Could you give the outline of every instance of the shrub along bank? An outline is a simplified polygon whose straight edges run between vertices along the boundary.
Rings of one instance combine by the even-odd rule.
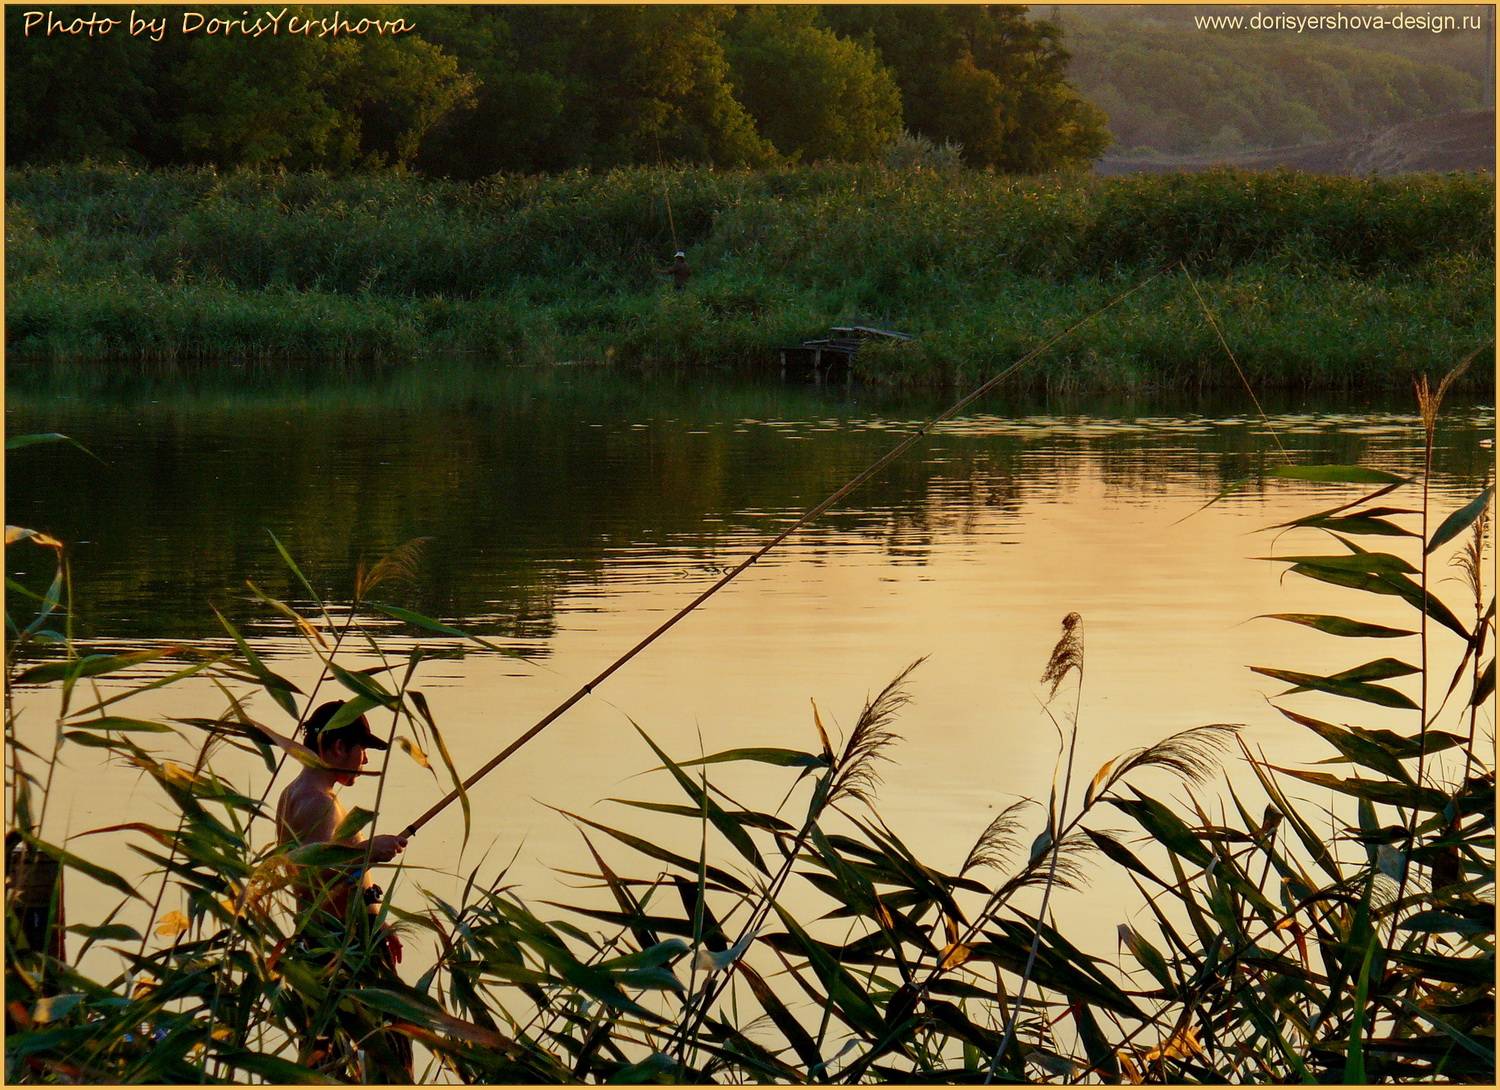
[[[1146,287],[1071,335],[1020,376],[1024,384],[1054,388],[1220,385],[1238,381],[1191,287],[1195,283],[1252,381],[1268,386],[1403,388],[1414,371],[1438,370],[1488,341],[1493,322],[1493,178],[1469,175],[1360,179],[1227,172],[1195,176],[1014,178],[963,170],[894,171],[871,165],[728,173],[699,169],[646,169],[437,183],[394,173],[356,177],[73,166],[7,173],[7,346],[13,358],[221,361],[253,358],[378,359],[457,351],[530,361],[604,361],[637,366],[776,365],[776,348],[847,321],[889,326],[919,335],[916,345],[862,354],[864,378],[907,383],[964,382],[991,371],[1162,270]],[[661,273],[676,247],[686,248],[696,273],[687,292],[674,293]]]

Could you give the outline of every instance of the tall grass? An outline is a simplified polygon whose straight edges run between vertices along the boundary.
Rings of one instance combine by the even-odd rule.
[[[228,625],[233,653],[186,647],[99,655],[72,640],[66,546],[16,529],[13,547],[53,550],[57,576],[35,594],[13,587],[6,664],[9,826],[29,850],[117,891],[121,908],[69,928],[70,940],[114,950],[119,974],[96,980],[27,940],[12,892],[6,906],[7,1081],[369,1081],[383,1076],[370,1043],[382,1032],[404,1035],[429,1050],[423,1078],[479,1082],[1245,1082],[1490,1081],[1494,1079],[1494,595],[1485,582],[1491,487],[1454,512],[1430,511],[1423,481],[1356,466],[1291,464],[1266,475],[1330,489],[1326,506],[1275,531],[1295,544],[1276,550],[1293,575],[1341,588],[1352,616],[1287,612],[1272,619],[1325,632],[1356,664],[1326,675],[1279,664],[1252,667],[1288,687],[1270,707],[1329,743],[1333,768],[1283,768],[1249,745],[1232,723],[1192,726],[1091,769],[1075,766],[1076,738],[1093,727],[1083,618],[1070,614],[1040,676],[1046,713],[1058,730],[1058,771],[1046,802],[1017,803],[968,831],[946,861],[920,860],[880,815],[879,782],[899,758],[901,708],[921,695],[919,661],[867,700],[846,738],[831,737],[817,709],[778,746],[674,758],[636,728],[664,793],[616,803],[679,820],[687,848],[632,833],[627,820],[572,814],[590,855],[581,877],[603,898],[530,905],[505,885],[505,873],[470,873],[453,901],[412,888],[400,870],[378,922],[397,922],[430,954],[407,981],[330,973],[329,951],[354,962],[370,957],[375,930],[319,931],[287,893],[295,867],[347,863],[360,849],[277,847],[257,793],[214,774],[213,749],[238,745],[265,760],[317,761],[288,738],[305,700]],[[368,599],[379,579],[402,571],[402,555],[360,574],[355,610],[323,604],[285,553],[306,602],[264,602],[297,618],[326,685],[338,688],[459,781],[420,687],[421,653],[355,672],[339,662],[356,641],[380,653],[376,615],[454,636],[454,628]],[[45,836],[52,774],[64,750],[89,748],[130,762],[166,793],[178,819],[109,829],[152,863],[156,876],[143,886]],[[1152,925],[1120,928],[1121,953],[1083,951],[1058,929],[1046,908],[1103,867],[1133,885]],[[172,720],[128,717],[141,685],[102,698],[90,685],[153,655],[224,683],[222,711]],[[60,704],[50,753],[21,744],[12,699],[16,687],[46,685]],[[759,802],[730,797],[723,766],[754,764],[783,779]],[[190,730],[203,741],[193,768],[166,760],[151,741]],[[1214,802],[1204,795],[1235,746],[1259,791],[1223,782]],[[1438,661],[1432,625],[1461,638],[1459,661]],[[1359,615],[1377,601],[1407,611],[1401,627]],[[150,906],[143,928],[118,922],[132,901]],[[1432,451],[1438,396],[1427,393],[1425,444]],[[1362,727],[1370,710],[1403,717],[1398,727]],[[159,915],[166,889],[187,911]],[[279,710],[250,710],[252,688]],[[1388,653],[1365,662],[1370,640]]]
[[[972,172],[897,172],[878,167],[829,166],[749,173],[650,169],[447,183],[390,175],[351,178],[77,166],[13,171],[7,177],[8,344],[16,356],[62,358],[393,358],[446,349],[536,360],[594,359],[641,365],[776,364],[776,349],[848,320],[884,324],[920,334],[918,347],[861,358],[867,376],[907,382],[963,381],[1165,265],[1188,265],[1241,338],[1247,364],[1267,385],[1392,387],[1454,355],[1491,326],[1493,306],[1493,180],[1459,175],[1373,180],[1228,173],[1131,179],[1017,179]],[[1040,388],[1214,385],[1226,380],[1177,273],[1124,313],[1085,329],[1024,379]],[[697,274],[685,298],[673,295],[657,272],[677,245],[687,247]]]

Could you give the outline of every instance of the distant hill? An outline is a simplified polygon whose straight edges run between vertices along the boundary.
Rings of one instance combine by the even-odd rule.
[[[1254,170],[1284,169],[1338,175],[1402,174],[1424,172],[1493,171],[1495,158],[1495,111],[1470,111],[1405,122],[1363,135],[1342,140],[1229,154],[1169,156],[1135,159],[1120,157],[1107,159],[1095,169],[1102,175],[1199,171],[1225,166]]]
[[[1202,157],[1218,162],[1266,151],[1284,159],[1288,149],[1356,144],[1390,128],[1425,118],[1462,116],[1495,108],[1488,94],[1487,32],[1461,29],[1443,32],[1205,30],[1194,22],[1206,14],[1239,12],[1247,18],[1263,9],[1201,6],[1113,7],[1035,5],[1032,17],[1059,20],[1071,59],[1068,82],[1107,114],[1114,143],[1105,156],[1104,170],[1118,172],[1117,164]],[[1423,11],[1470,16],[1490,9],[1444,6]],[[1326,156],[1349,162],[1354,152],[1327,151]],[[1275,9],[1277,14],[1303,12],[1295,5]],[[1357,10],[1393,13],[1398,9],[1361,7]]]

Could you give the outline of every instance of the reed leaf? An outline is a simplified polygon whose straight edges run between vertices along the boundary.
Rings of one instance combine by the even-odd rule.
[[[811,937],[781,905],[773,901],[772,905],[796,949],[805,956],[824,988],[830,1005],[849,1025],[871,1037],[879,1038],[882,1031],[882,1020],[874,1003],[864,988],[833,958],[819,941]]]
[[[1395,638],[1416,635],[1415,630],[1393,628],[1336,616],[1292,613],[1258,614],[1256,619],[1277,619],[1307,626],[1332,635],[1350,638]]]
[[[161,723],[124,717],[104,716],[95,719],[69,723],[71,730],[96,731],[108,733],[120,732],[141,733],[176,733],[173,727]]]
[[[1355,778],[1345,779],[1326,774],[1274,766],[1270,766],[1279,772],[1309,783],[1372,802],[1437,812],[1442,811],[1449,801],[1447,796],[1435,789],[1385,781]]]
[[[1330,532],[1362,536],[1417,537],[1418,533],[1400,526],[1369,511],[1357,514],[1340,516],[1310,516],[1284,525],[1324,529]]]
[[[768,877],[771,873],[763,857],[744,827],[712,799],[707,791],[695,784],[656,744],[632,718],[631,724],[678,783],[714,826],[746,860]]]
[[[95,713],[107,707],[149,691],[168,687],[231,660],[229,655],[209,657],[164,677],[155,679],[114,694],[72,713],[75,716]]]
[[[20,831],[21,839],[32,848],[50,857],[63,866],[76,870],[92,879],[129,897],[144,900],[132,884],[115,871],[88,861],[59,847],[45,842],[25,831]]]
[[[1487,486],[1481,493],[1468,503],[1448,516],[1433,533],[1424,550],[1428,555],[1446,544],[1465,531],[1483,515],[1489,506],[1493,492],[1493,486]]]
[[[1493,695],[1495,691],[1496,675],[1496,661],[1492,658],[1486,665],[1474,687],[1469,703],[1470,707],[1477,708],[1482,707]]]
[[[1349,729],[1339,727],[1276,705],[1271,705],[1293,722],[1308,728],[1330,743],[1349,761],[1392,777],[1406,784],[1415,783],[1397,756],[1389,747]]]
[[[788,822],[772,815],[746,810],[725,811],[734,821],[745,827],[756,828],[785,835],[795,833],[797,829]],[[701,819],[702,813],[701,808],[683,804],[665,803],[609,797],[605,801],[649,811],[697,819]]]
[[[1349,555],[1318,555],[1260,556],[1251,559],[1267,561],[1277,561],[1294,565],[1293,570],[1303,569],[1337,573],[1360,573],[1376,575],[1405,575],[1416,574],[1418,569],[1400,557],[1387,553],[1366,552]]]
[[[821,1068],[824,1062],[816,1043],[763,978],[749,965],[742,962],[738,971],[741,977],[746,980],[756,998],[801,1061],[808,1072]]]
[[[355,988],[348,993],[351,999],[381,1013],[388,1014],[452,1035],[467,1043],[502,1052],[510,1051],[512,1041],[503,1035],[457,1018],[415,997],[382,988]]]
[[[297,629],[311,644],[315,644],[324,650],[331,650],[330,645],[317,626],[284,602],[274,598],[262,591],[254,582],[247,580],[246,586],[256,598],[290,620]]]
[[[609,827],[565,810],[557,809],[558,813],[603,832],[624,844],[646,855],[676,867],[686,874],[697,874],[698,861],[672,852],[642,837]],[[707,876],[721,888],[742,894],[750,894],[750,888],[736,876],[716,866],[710,865],[706,868]]]
[[[1112,861],[1164,887],[1169,885],[1147,868],[1115,835],[1085,828],[1081,831],[1091,840],[1099,851]]]
[[[1471,638],[1471,633],[1436,595],[1424,595],[1420,586],[1404,575],[1388,573],[1381,574],[1298,564],[1288,570],[1294,573],[1337,585],[1379,594],[1399,596],[1420,612],[1424,611],[1434,620],[1448,628],[1467,642]]]
[[[5,444],[5,451],[19,450],[33,445],[57,443],[64,443],[77,449],[92,458],[101,465],[108,464],[91,450],[75,439],[64,434],[54,432],[50,433],[36,433],[7,437]],[[6,544],[11,544],[8,534]]]
[[[1120,939],[1136,958],[1137,962],[1151,974],[1161,986],[1165,995],[1170,998],[1175,996],[1178,987],[1170,974],[1165,957],[1147,940],[1128,925],[1120,924],[1117,929]]]
[[[1392,688],[1358,680],[1346,680],[1335,675],[1327,677],[1266,667],[1250,666],[1252,671],[1272,678],[1290,683],[1295,687],[1287,693],[1314,690],[1391,708],[1416,710],[1418,705],[1404,694]]]
[[[744,761],[781,767],[826,768],[830,764],[826,759],[810,753],[783,748],[769,747],[746,747],[719,752],[703,757],[677,761],[678,767],[685,768],[718,763]]]
[[[216,616],[234,641],[250,671],[262,685],[275,702],[295,720],[299,718],[296,705],[292,697],[293,693],[301,694],[301,690],[284,678],[267,669],[234,625],[215,607],[210,606]]]
[[[1496,1054],[1493,1044],[1493,1035],[1489,1037],[1490,1045],[1485,1045],[1427,1009],[1422,1007],[1403,996],[1401,1000],[1402,1005],[1412,1013],[1430,1024],[1457,1043],[1461,1048],[1475,1057],[1486,1072],[1494,1070],[1496,1063]]]
[[[369,673],[362,671],[351,671],[330,660],[329,669],[337,681],[356,696],[368,702],[366,707],[377,707],[396,708],[399,703],[399,697],[389,691]],[[345,712],[349,706],[346,701],[345,707],[339,710]],[[352,722],[358,715],[351,715],[349,721]]]
[[[1212,854],[1193,834],[1189,827],[1163,804],[1141,793],[1138,789],[1132,788],[1137,798],[1129,799],[1114,797],[1105,800],[1133,818],[1175,855],[1188,859],[1197,866],[1207,866]]]
[[[98,654],[88,655],[76,660],[44,663],[20,672],[13,680],[13,684],[44,684],[57,681],[76,681],[85,678],[102,676],[164,658],[179,656],[191,653],[191,649],[183,645],[173,645],[114,655]]]
[[[436,772],[432,767],[427,755],[413,739],[403,735],[398,735],[395,740],[398,747],[418,765],[432,773],[436,781]]]

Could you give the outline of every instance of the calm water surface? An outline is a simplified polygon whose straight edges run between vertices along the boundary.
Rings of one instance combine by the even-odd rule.
[[[1250,558],[1303,551],[1317,539],[1256,532],[1358,495],[1349,489],[1260,479],[1287,452],[1296,462],[1360,462],[1405,473],[1420,467],[1420,430],[1406,402],[1268,401],[1269,428],[1242,399],[1187,401],[990,402],[946,425],[841,508],[790,539],[484,781],[475,794],[473,839],[460,860],[457,807],[427,828],[408,854],[422,884],[444,893],[487,853],[486,875],[516,856],[510,875],[533,897],[573,895],[549,869],[588,867],[579,834],[553,806],[695,849],[696,831],[605,799],[676,800],[636,733],[631,718],[678,757],[752,744],[816,749],[810,700],[833,730],[851,727],[866,696],[922,655],[881,795],[881,813],[923,859],[955,870],[993,813],[1020,795],[1045,797],[1059,749],[1037,682],[1066,612],[1083,614],[1087,643],[1078,763],[1085,781],[1105,758],[1200,722],[1234,722],[1281,764],[1329,755],[1266,703],[1281,688],[1246,668],[1253,663],[1329,673],[1388,653],[1255,617],[1270,612],[1333,612],[1398,623],[1408,620]],[[413,579],[380,589],[380,598],[458,624],[527,656],[512,659],[371,617],[400,654],[419,641],[429,656],[417,675],[461,770],[471,771],[746,554],[914,429],[943,399],[688,378],[636,379],[583,370],[494,369],[460,364],[345,377],[245,372],[205,380],[42,369],[8,375],[7,434],[59,430],[81,441],[104,465],[62,445],[26,448],[7,457],[6,522],[45,530],[73,544],[79,632],[103,648],[225,638],[209,606],[235,619],[277,671],[310,689],[318,667],[285,620],[252,599],[245,580],[315,616],[315,608],[274,551],[273,531],[331,602],[347,602],[356,566],[415,536],[428,538]],[[152,783],[73,748],[48,820],[50,838],[164,811]],[[1438,517],[1473,497],[1493,465],[1491,405],[1456,405],[1441,430],[1433,486]],[[382,828],[403,826],[443,793],[433,775],[397,754],[384,798]],[[216,715],[224,702],[210,687],[190,685],[133,699],[122,715]],[[787,778],[717,766],[716,781],[753,808],[775,807]],[[1125,901],[1073,894],[1083,939],[1110,949]],[[56,696],[20,693],[24,728],[47,738]],[[45,584],[47,556],[13,548],[7,566],[29,585]],[[264,767],[231,754],[221,767],[259,794],[268,784]],[[281,730],[290,722],[261,694],[250,710]],[[617,868],[651,875],[655,867],[615,845]],[[1252,481],[1202,511],[1228,484]]]

